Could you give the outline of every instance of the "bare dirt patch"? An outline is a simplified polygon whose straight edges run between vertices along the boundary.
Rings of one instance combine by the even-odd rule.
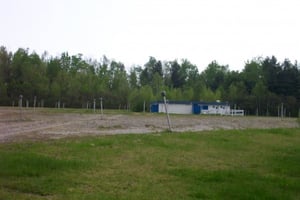
[[[50,109],[23,109],[22,112],[17,108],[0,107],[0,142],[6,142],[23,140],[27,139],[34,140],[58,138],[69,136],[99,135],[137,133],[151,133],[164,131],[168,129],[167,121],[165,115],[148,113],[110,114],[91,113],[89,114],[63,112],[46,112]],[[257,117],[242,117],[220,116],[207,116],[185,115],[171,115],[172,130],[176,132],[191,131],[197,131],[223,129],[236,129],[259,128],[295,128],[300,126],[295,118]]]

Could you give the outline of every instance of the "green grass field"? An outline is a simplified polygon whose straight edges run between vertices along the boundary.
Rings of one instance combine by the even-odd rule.
[[[0,144],[0,199],[140,199],[279,199],[300,199],[300,129],[270,129],[268,130],[242,130],[216,131],[193,133],[172,133],[86,137],[80,137],[46,141]]]

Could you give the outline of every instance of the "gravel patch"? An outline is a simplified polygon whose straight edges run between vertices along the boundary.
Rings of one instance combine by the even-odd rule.
[[[54,112],[48,113],[41,109],[31,110],[33,109],[23,109],[22,113],[16,108],[1,107],[0,110],[0,143],[14,141],[18,141],[28,139],[34,140],[60,138],[71,136],[100,135],[121,134],[133,134],[152,133],[166,131],[168,127],[166,116],[161,114],[153,113],[107,114],[101,115],[98,113],[85,114],[73,113],[56,113]],[[296,118],[291,118],[263,117],[253,117],[211,116],[187,115],[171,115],[172,132],[183,132],[190,131],[195,132],[208,130],[231,129],[253,129],[257,128],[261,129],[276,128],[295,128],[300,126]]]

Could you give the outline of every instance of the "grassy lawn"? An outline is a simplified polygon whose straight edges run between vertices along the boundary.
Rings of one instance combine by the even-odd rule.
[[[0,144],[0,199],[276,199],[300,199],[300,129],[271,129],[269,130],[245,130],[215,131],[195,133],[173,133],[84,137],[72,138],[39,142],[30,142],[6,144]]]

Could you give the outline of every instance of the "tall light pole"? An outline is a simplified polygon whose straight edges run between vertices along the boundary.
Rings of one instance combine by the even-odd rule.
[[[161,94],[164,100],[165,110],[167,116],[167,120],[169,128],[169,131],[172,132],[170,119],[167,107],[166,98],[166,92],[164,91],[162,91]]]

